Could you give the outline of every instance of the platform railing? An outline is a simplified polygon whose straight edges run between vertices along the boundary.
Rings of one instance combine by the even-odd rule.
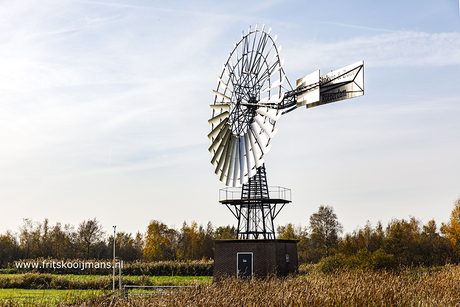
[[[270,199],[280,199],[290,201],[292,201],[291,196],[291,189],[286,188],[278,186],[269,186],[268,189]],[[236,188],[228,187],[219,190],[219,201],[236,200],[242,199],[241,198],[242,192],[242,188]]]

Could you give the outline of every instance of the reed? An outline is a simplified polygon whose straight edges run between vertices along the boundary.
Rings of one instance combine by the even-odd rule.
[[[362,271],[354,270],[342,271],[331,274],[326,274],[313,270],[300,277],[296,276],[285,278],[270,277],[265,279],[254,279],[250,281],[243,281],[229,278],[211,286],[203,287],[191,295],[177,296],[158,296],[147,298],[107,299],[97,302],[97,306],[460,306],[460,266],[447,266],[441,269],[424,271],[409,269],[394,271]],[[79,306],[89,306],[87,302]]]
[[[244,281],[228,278],[212,285],[204,284],[198,287],[197,291],[188,295],[141,297],[108,297],[89,300],[72,305],[75,306],[111,306],[115,307],[128,306],[265,306],[437,306],[460,306],[460,266],[447,265],[439,268],[410,268],[390,271],[360,270],[342,270],[331,273],[324,273],[312,267],[305,268],[303,275],[281,278],[273,276],[262,279],[255,278],[249,281]],[[20,306],[19,302],[9,301],[4,303],[0,302],[0,306]],[[35,306],[51,306],[50,302],[43,305],[35,304]],[[64,301],[55,306],[67,306]]]

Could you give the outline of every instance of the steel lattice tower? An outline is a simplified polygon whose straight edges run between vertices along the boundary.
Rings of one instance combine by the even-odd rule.
[[[219,201],[226,205],[238,220],[238,238],[243,239],[275,239],[275,234],[274,219],[285,204],[290,202],[290,200],[278,198],[274,199],[270,197],[269,189],[266,176],[265,165],[260,166],[262,167],[257,168],[257,172],[255,176],[251,177],[247,183],[242,185],[240,199],[227,199]],[[283,188],[283,191],[291,191]],[[276,187],[278,193],[280,188]]]

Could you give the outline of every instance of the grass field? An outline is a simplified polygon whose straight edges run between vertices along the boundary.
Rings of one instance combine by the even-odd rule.
[[[200,284],[212,284],[212,276],[122,276],[122,284],[132,284],[139,283],[140,280],[144,281],[143,285],[186,285],[199,283]],[[101,276],[93,275],[64,275],[70,280],[79,280],[83,281],[88,280],[93,280],[98,278]],[[111,282],[113,277],[112,276],[108,276]],[[118,282],[118,276],[116,276],[116,282]],[[53,275],[56,276],[63,276],[61,275]]]
[[[396,271],[373,271],[343,270],[328,274],[321,273],[313,268],[305,270],[302,275],[285,278],[272,277],[264,279],[254,279],[250,281],[242,281],[231,278],[218,283],[212,284],[210,279],[199,280],[194,277],[185,280],[174,277],[162,277],[156,280],[168,283],[176,281],[181,284],[193,282],[200,285],[197,292],[193,291],[189,294],[172,296],[162,295],[151,297],[110,297],[84,300],[83,296],[92,292],[81,292],[81,296],[76,295],[77,291],[74,290],[74,306],[109,306],[118,307],[125,306],[129,307],[140,306],[443,306],[460,306],[460,266],[449,266],[432,269],[414,268],[403,269]],[[40,290],[36,293],[43,295],[32,299],[32,303],[26,302],[32,306],[67,306],[72,302],[68,300],[69,292],[62,292],[62,296],[51,290]],[[0,300],[0,306],[22,306],[23,298]],[[22,292],[29,296],[28,292]]]
[[[103,296],[112,291],[102,290],[60,290],[48,289],[44,290],[34,289],[0,289],[0,306],[56,306],[64,304],[65,305],[79,303]]]
[[[248,281],[229,279],[207,287],[201,287],[198,292],[191,295],[175,296],[159,296],[147,298],[109,299],[98,301],[97,306],[186,306],[353,306],[441,306],[460,306],[460,266],[448,266],[434,270],[406,269],[395,272],[387,271],[341,271],[329,274],[319,273],[313,269],[304,275],[282,278],[255,279]]]
[[[104,276],[94,275],[60,275],[31,273],[24,274],[4,274],[0,275],[0,288],[5,289],[11,288],[34,289],[54,289],[63,290],[74,289],[89,290],[93,289],[104,290],[108,290],[112,289],[112,276],[108,275]],[[122,276],[122,284],[127,285],[179,285],[212,284],[212,277],[208,276]],[[115,282],[118,288],[118,275]]]

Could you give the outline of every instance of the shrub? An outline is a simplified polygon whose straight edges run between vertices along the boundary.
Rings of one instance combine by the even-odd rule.
[[[333,256],[322,259],[318,264],[317,268],[320,272],[327,273],[331,273],[343,269],[373,270],[389,269],[388,270],[396,269],[398,265],[397,259],[395,259],[394,255],[385,253],[384,249],[380,249],[372,253],[363,248],[355,254],[349,256],[339,253]]]
[[[332,256],[321,259],[317,266],[318,270],[324,273],[332,273],[337,271],[346,267],[347,259],[348,258],[344,255],[339,253]]]
[[[383,249],[379,249],[373,253],[371,257],[371,264],[373,269],[395,269],[398,267],[398,263],[396,258],[391,254],[387,254]]]

